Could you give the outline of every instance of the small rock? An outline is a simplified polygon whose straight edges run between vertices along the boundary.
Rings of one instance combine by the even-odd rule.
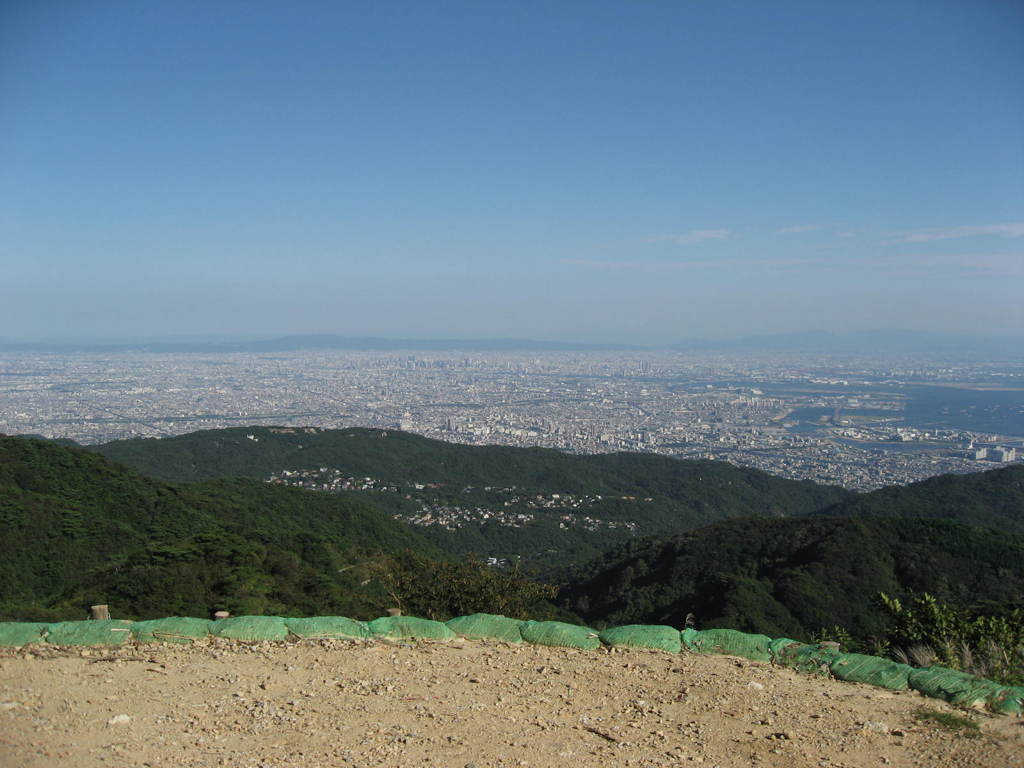
[[[752,681],[747,684],[748,688],[755,690],[763,690],[765,686],[760,683],[755,681]]]
[[[119,714],[109,719],[106,723],[110,726],[126,725],[130,723],[132,719],[130,715],[124,714]]]

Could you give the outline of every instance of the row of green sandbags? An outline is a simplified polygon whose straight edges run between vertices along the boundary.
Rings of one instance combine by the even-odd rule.
[[[1009,686],[967,673],[938,666],[916,668],[880,657],[853,653],[843,653],[834,647],[802,644],[791,640],[776,640],[774,663],[801,671],[833,676],[844,681],[865,683],[894,690],[912,689],[933,698],[939,698],[954,704],[966,707],[983,706],[995,712],[1007,714],[1024,714],[1024,686]]]
[[[915,668],[879,657],[847,653],[830,646],[805,644],[786,638],[776,639],[729,629],[680,630],[664,625],[631,625],[610,628],[599,632],[588,627],[553,621],[525,621],[487,613],[456,617],[446,623],[408,616],[391,616],[363,622],[343,617],[288,618],[268,616],[243,616],[212,621],[181,616],[138,622],[111,620],[46,623],[0,623],[0,646],[18,646],[41,642],[57,645],[119,645],[132,638],[139,642],[189,642],[210,636],[243,641],[286,640],[290,635],[305,639],[386,637],[392,639],[449,640],[460,637],[592,650],[602,646],[657,649],[676,654],[684,649],[702,654],[725,654],[774,663],[801,671],[829,675],[845,681],[866,683],[895,690],[911,689],[964,706],[986,706],[994,711],[1014,714],[1024,712],[1024,687],[1011,687],[943,667]]]
[[[133,639],[139,642],[170,642],[187,643],[210,636],[243,641],[281,641],[293,636],[304,639],[343,638],[354,639],[374,637],[443,640],[450,640],[460,635],[472,638],[491,638],[500,640],[593,649],[602,645],[598,633],[588,628],[559,622],[533,622],[486,614],[454,618],[446,623],[409,616],[387,616],[366,623],[343,617],[290,618],[273,616],[242,616],[216,620],[176,617],[134,622],[126,620],[94,620],[51,623],[0,623],[0,646],[20,646],[42,643],[61,646],[116,646]],[[678,631],[670,630],[675,634],[678,652]]]
[[[372,636],[366,623],[342,617],[289,618],[266,616],[241,616],[213,621],[189,617],[173,617],[144,621],[106,620],[69,621],[49,624],[43,623],[0,623],[0,646],[20,646],[43,642],[60,646],[103,646],[120,645],[131,639],[141,642],[189,643],[209,636],[245,641],[286,640],[291,634],[305,639],[324,638],[364,638]]]

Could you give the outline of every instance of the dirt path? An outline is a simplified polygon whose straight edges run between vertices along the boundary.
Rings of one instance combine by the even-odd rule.
[[[1024,765],[1024,719],[967,714],[979,729],[974,733],[921,718],[921,712],[966,714],[918,694],[818,679],[769,665],[732,658],[641,651],[589,652],[478,642],[436,644],[324,641],[299,644],[242,644],[212,640],[193,647],[137,646],[103,650],[41,649],[29,652],[0,649],[0,764],[6,768],[66,766],[232,766],[259,768],[362,766],[489,766],[749,766],[788,768],[865,768],[885,765],[909,768],[1019,768]]]

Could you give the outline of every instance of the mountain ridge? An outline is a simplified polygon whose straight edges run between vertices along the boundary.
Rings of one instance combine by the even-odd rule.
[[[807,514],[850,496],[848,490],[779,478],[763,472],[720,462],[684,460],[644,453],[577,455],[551,449],[460,445],[393,430],[253,427],[205,431],[169,438],[117,441],[90,448],[145,473],[176,482],[223,476],[244,476],[262,480],[283,470],[337,468],[347,474],[401,486],[398,493],[374,493],[373,500],[395,514],[414,515],[418,504],[462,517],[463,522],[455,529],[438,524],[423,528],[424,535],[449,552],[502,558],[521,557],[546,571],[592,558],[608,547],[638,535],[672,534],[732,516]],[[525,515],[504,525],[496,521],[507,512]]]
[[[743,335],[729,338],[692,337],[661,344],[561,341],[508,337],[500,338],[409,338],[328,334],[296,334],[259,338],[206,340],[160,339],[109,341],[21,341],[0,339],[0,351],[58,353],[91,352],[196,353],[269,353],[307,350],[445,352],[654,352],[658,351],[759,353],[768,352],[875,355],[951,355],[973,360],[989,357],[1000,360],[1017,360],[1024,345],[1024,336],[975,335],[896,329],[879,329],[851,332],[809,331]]]

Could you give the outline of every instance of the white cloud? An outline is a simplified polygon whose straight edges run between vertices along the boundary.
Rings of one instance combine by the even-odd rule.
[[[1000,224],[921,229],[897,233],[890,242],[927,242],[977,236],[993,235],[1011,238],[1024,236],[1024,222],[1013,222]]]
[[[698,257],[682,260],[660,261],[625,259],[606,259],[566,258],[559,261],[563,265],[595,270],[616,271],[631,271],[645,273],[657,273],[695,271],[719,271],[727,267],[732,267],[749,270],[753,269],[832,268],[845,265],[822,260],[802,258],[771,258],[767,259],[731,257],[717,258]]]
[[[792,234],[803,233],[813,231],[820,229],[820,225],[798,225],[787,227],[777,230],[776,234]]]
[[[917,263],[923,266],[943,266],[960,268],[968,271],[980,273],[1012,275],[1017,274],[1024,274],[1024,253],[970,253],[921,256],[917,257]]]
[[[689,245],[709,240],[722,240],[731,236],[732,232],[727,229],[708,229],[704,230],[691,230],[687,232],[679,234],[669,234],[652,236],[647,239],[647,242],[669,242],[679,245]]]

